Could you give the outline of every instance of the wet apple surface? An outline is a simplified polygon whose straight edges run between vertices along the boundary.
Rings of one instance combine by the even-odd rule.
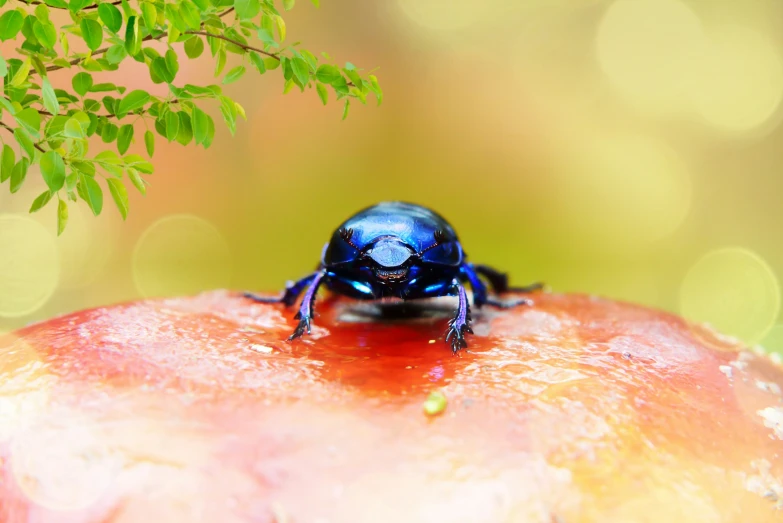
[[[783,504],[783,371],[780,366],[707,329],[663,312],[589,296],[536,293],[533,307],[476,311],[470,348],[454,356],[442,336],[454,304],[439,300],[422,310],[396,306],[382,308],[333,297],[321,304],[313,334],[292,342],[286,340],[295,324],[290,308],[253,303],[226,292],[211,292],[196,297],[142,301],[80,312],[41,323],[0,338],[0,521],[134,522],[138,521],[373,522],[514,522],[779,521]],[[442,391],[448,401],[440,414],[426,415],[423,405],[432,391]]]

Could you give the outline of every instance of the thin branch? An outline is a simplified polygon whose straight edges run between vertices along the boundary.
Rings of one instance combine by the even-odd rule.
[[[0,126],[13,134],[14,131],[15,130],[3,122],[0,121]],[[40,144],[34,142],[33,144],[35,148],[44,153],[47,151],[38,145]]]
[[[155,36],[149,35],[143,38],[142,42],[154,40],[159,40],[168,35],[168,32],[163,32]],[[110,49],[106,47],[97,50],[91,53],[91,57],[104,54]],[[59,70],[65,68],[64,66],[53,65],[47,67],[45,71],[49,72]],[[75,66],[84,61],[87,58],[76,58],[69,62],[69,66]],[[233,6],[217,16],[221,18],[234,11]],[[30,72],[30,77],[36,73],[34,70]],[[120,5],[121,1],[117,2],[113,2]]]
[[[209,37],[217,38],[228,42],[246,50],[251,50],[265,55],[275,59],[279,61],[280,57],[276,54],[268,52],[262,49],[247,45],[219,34],[213,34],[203,31],[187,31],[183,34],[201,35]]]
[[[82,8],[80,9],[86,10],[97,9],[101,3],[97,3]],[[30,2],[22,2],[28,5],[36,5],[45,4],[45,2],[37,1],[32,1]],[[49,5],[48,7],[54,9],[69,10],[68,8],[58,7]],[[122,0],[116,0],[118,1],[111,2],[110,5],[120,5],[122,2]]]
[[[142,39],[142,42],[153,40],[158,40],[168,35],[164,32],[157,35],[156,36],[150,35]],[[97,50],[91,53],[91,57],[92,57],[106,53],[109,49],[108,47]],[[46,71],[48,72],[57,70],[65,68],[63,67],[65,66],[54,65],[46,67]],[[74,66],[84,61],[87,58],[77,58],[69,62],[70,66]],[[31,70],[30,75],[32,75],[36,72]]]

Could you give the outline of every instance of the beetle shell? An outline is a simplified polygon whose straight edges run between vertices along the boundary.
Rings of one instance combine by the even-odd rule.
[[[378,242],[374,247],[383,249],[383,238],[393,239],[402,242],[412,248],[414,252],[420,252],[433,244],[436,231],[442,231],[443,241],[437,246],[425,252],[422,256],[422,262],[457,267],[463,262],[464,254],[454,229],[443,217],[428,209],[418,205],[402,202],[383,202],[362,210],[349,218],[336,229],[325,249],[322,261],[323,265],[333,267],[353,263],[357,258],[358,254],[355,248],[345,242],[341,236],[341,231],[352,230],[351,241],[358,247],[364,250],[374,242]]]

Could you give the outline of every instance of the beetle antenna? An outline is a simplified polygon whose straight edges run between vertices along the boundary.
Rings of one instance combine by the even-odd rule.
[[[338,232],[342,240],[344,241],[359,252],[361,252],[361,250],[351,239],[354,231],[351,227],[347,229],[343,228],[338,231]]]
[[[446,234],[441,230],[439,229],[434,232],[434,243],[425,248],[416,254],[419,258],[426,252],[438,246],[446,241]]]

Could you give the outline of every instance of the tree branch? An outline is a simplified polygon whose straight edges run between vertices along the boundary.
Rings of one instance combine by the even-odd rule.
[[[164,32],[157,35],[149,35],[143,38],[142,42],[153,40],[158,40],[166,36],[169,34]],[[91,57],[103,54],[107,52],[109,48],[107,47],[96,50],[92,54],[91,52]],[[54,65],[46,67],[47,72],[59,70],[64,68],[64,66]],[[77,58],[69,62],[70,66],[74,66],[84,61],[87,58]],[[34,75],[36,71],[31,71],[30,76]]]
[[[3,122],[1,120],[0,122],[0,126],[8,131],[13,134],[14,131],[15,130]],[[33,142],[34,147],[43,153],[47,152],[46,151],[46,150],[41,147],[38,143]]]
[[[97,3],[82,8],[80,8],[84,10],[97,9],[101,4]],[[45,4],[45,2],[37,1],[32,1],[30,2],[23,2],[29,5],[36,5]],[[53,9],[70,10],[67,8],[57,7],[46,4]],[[120,5],[122,2],[122,0],[118,0],[110,3],[112,5]]]
[[[150,35],[143,38],[142,42],[154,40],[158,40],[168,35],[167,31],[154,36]],[[107,52],[109,48],[108,47],[95,50],[90,56],[94,56],[101,55]],[[47,67],[45,71],[49,72],[59,70],[64,68],[64,66],[51,65]],[[84,61],[87,58],[77,58],[70,61],[68,65],[74,66]],[[218,15],[219,19],[234,11],[233,6]],[[31,76],[37,73],[34,70],[30,72],[30,76]],[[117,2],[113,2],[113,4],[120,4],[121,0]],[[197,34],[195,33],[189,32],[185,34]],[[95,5],[96,9],[98,4]],[[34,3],[40,3],[39,1]]]
[[[200,35],[216,38],[226,41],[246,50],[251,50],[265,55],[275,59],[279,61],[280,59],[278,55],[273,53],[270,53],[262,49],[247,45],[219,34],[213,34],[203,31],[187,31],[183,34]]]

